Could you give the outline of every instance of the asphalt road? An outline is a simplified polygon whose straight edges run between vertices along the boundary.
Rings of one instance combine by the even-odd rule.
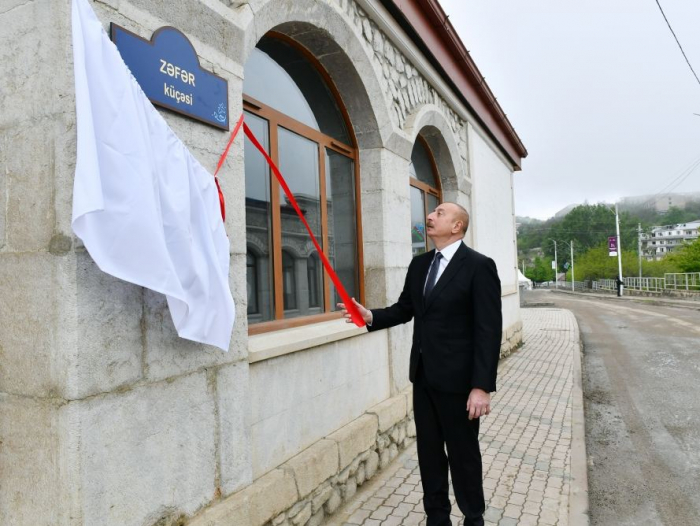
[[[696,310],[646,305],[558,294],[545,291],[528,291],[524,297],[526,304],[548,305],[572,310],[579,323],[584,344],[583,363],[583,382],[591,526],[659,525],[688,526],[700,525],[700,312]]]

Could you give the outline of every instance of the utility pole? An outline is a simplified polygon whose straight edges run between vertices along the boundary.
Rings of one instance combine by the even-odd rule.
[[[621,249],[621,244],[619,223],[619,219],[618,206],[616,202],[615,207],[616,228],[617,242],[618,266],[618,278],[619,282],[618,291],[618,296],[623,296],[622,272]]]
[[[574,243],[572,239],[570,243],[571,253],[571,264],[572,276],[571,274],[572,280],[572,292],[576,291],[575,290],[575,286],[574,265]]]
[[[555,254],[555,267],[554,272],[555,288],[558,288],[558,282],[557,277],[558,269],[557,248],[557,241],[553,239],[552,240],[550,240],[554,242]]]
[[[638,246],[639,268],[639,274],[640,280],[643,276],[642,271],[642,234],[641,223],[638,223]]]

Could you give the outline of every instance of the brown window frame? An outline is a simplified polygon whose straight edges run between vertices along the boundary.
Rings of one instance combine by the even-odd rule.
[[[325,153],[327,148],[354,161],[356,224],[357,262],[357,280],[360,303],[365,301],[362,230],[359,151],[353,129],[350,124],[349,116],[338,91],[328,74],[311,52],[289,37],[275,32],[269,32],[265,36],[279,39],[296,48],[317,70],[329,88],[342,115],[352,144],[346,144],[306,125],[243,93],[243,109],[267,121],[269,137],[269,154],[275,164],[279,167],[278,128],[282,127],[318,144],[321,221],[321,235],[318,240],[327,258],[329,257],[328,232],[328,218],[326,194],[326,170]],[[272,215],[271,249],[273,268],[274,310],[274,320],[249,325],[247,334],[252,335],[342,318],[342,313],[331,311],[331,281],[324,269],[323,274],[323,287],[324,313],[284,319],[283,289],[282,246],[280,186],[275,176],[269,170],[271,199],[269,204]]]
[[[441,182],[437,165],[433,152],[426,140],[420,135],[418,135],[416,141],[419,141],[428,153],[434,178],[438,187],[433,187],[413,177],[409,177],[409,182],[410,186],[417,188],[423,192],[432,195],[437,198],[438,204],[442,203],[442,195]],[[424,202],[424,218],[432,211],[428,209],[428,202],[427,198],[423,200]],[[431,250],[430,245],[433,242],[426,236],[426,251]]]

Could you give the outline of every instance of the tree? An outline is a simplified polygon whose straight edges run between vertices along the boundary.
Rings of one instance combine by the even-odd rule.
[[[534,266],[526,267],[524,275],[535,283],[540,283],[553,280],[554,276],[554,272],[548,262],[537,256],[534,261]]]
[[[693,242],[677,249],[665,258],[677,266],[680,272],[700,272],[700,238]]]

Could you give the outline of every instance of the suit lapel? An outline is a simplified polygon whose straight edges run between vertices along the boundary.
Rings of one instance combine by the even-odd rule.
[[[456,274],[463,264],[467,256],[467,249],[463,242],[459,247],[435,285],[429,296],[425,299],[424,306],[424,311],[428,310],[434,301],[440,294],[450,281]]]

